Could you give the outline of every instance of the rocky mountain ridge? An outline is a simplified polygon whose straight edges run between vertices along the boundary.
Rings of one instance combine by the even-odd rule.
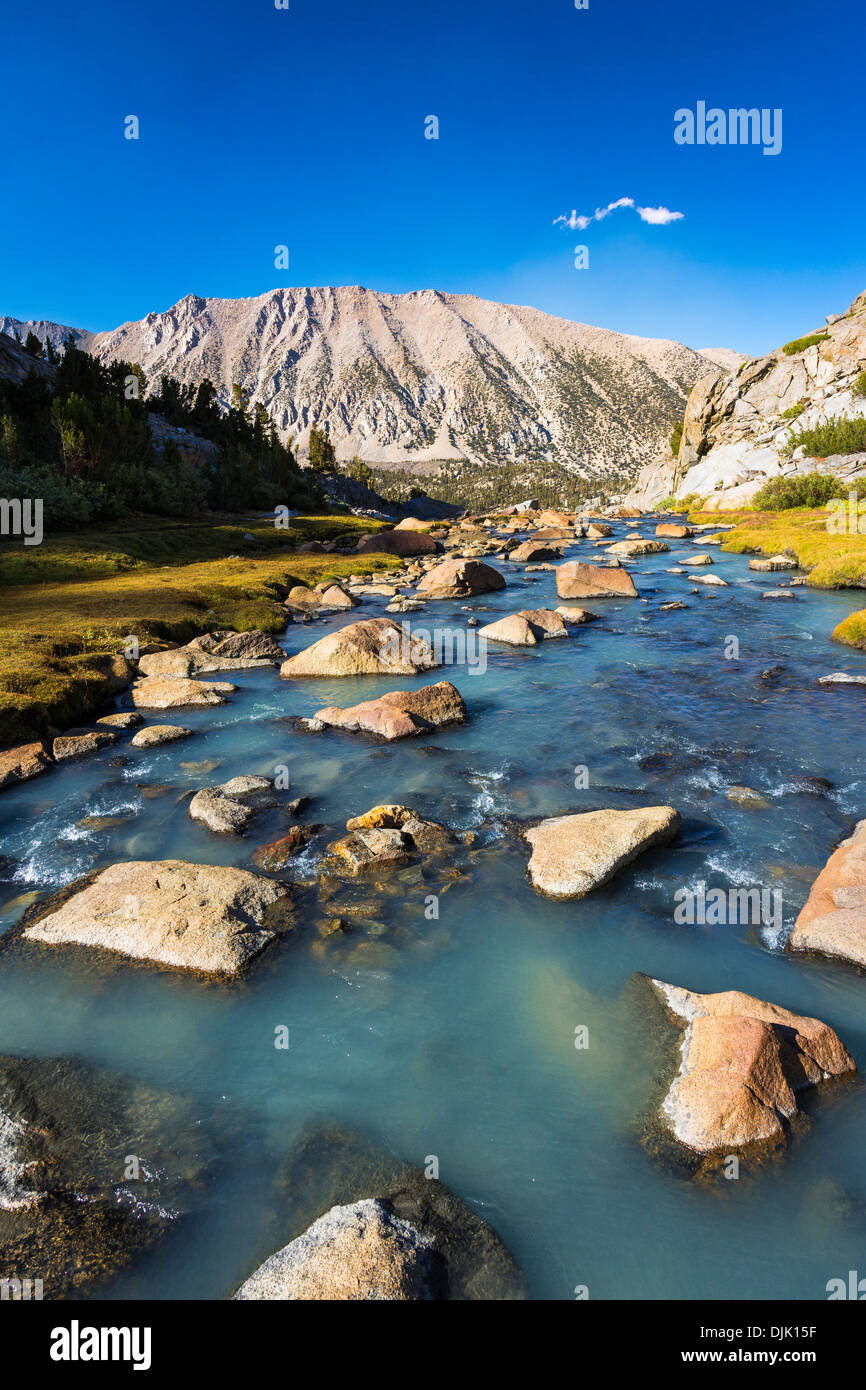
[[[209,375],[226,402],[235,381],[266,407],[284,437],[292,436],[302,456],[313,425],[328,430],[341,461],[356,456],[386,465],[424,468],[443,460],[479,462],[552,461],[594,480],[608,473],[629,475],[658,452],[693,385],[706,373],[707,358],[675,341],[624,335],[558,318],[533,309],[431,290],[396,295],[353,287],[278,289],[252,299],[205,299],[190,294],[169,309],[108,332],[91,333],[57,324],[0,318],[0,331],[62,343],[71,332],[76,345],[107,361],[126,359],[140,363],[152,383],[164,372],[194,383]]]

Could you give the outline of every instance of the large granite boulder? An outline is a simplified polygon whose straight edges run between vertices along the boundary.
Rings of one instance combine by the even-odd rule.
[[[280,669],[280,675],[285,678],[371,674],[390,674],[409,675],[432,669],[439,664],[428,642],[420,637],[414,637],[389,618],[382,617],[349,624],[336,632],[330,633],[284,662]]]
[[[377,699],[346,708],[331,706],[318,710],[314,717],[326,725],[354,732],[360,731],[377,735],[388,740],[412,736],[449,725],[464,723],[467,718],[466,705],[456,687],[447,680],[412,691],[391,691]]]
[[[417,594],[426,598],[462,598],[488,592],[497,591],[506,588],[506,581],[499,571],[480,560],[451,559],[429,570],[419,584]]]
[[[234,867],[193,864],[178,860],[134,861],[115,864],[32,909],[22,920],[21,931],[25,939],[48,946],[75,945],[94,947],[181,970],[235,976],[274,939],[277,929],[285,920],[285,914],[270,911],[288,897],[287,886]]]
[[[615,597],[637,597],[637,591],[630,574],[620,566],[599,566],[577,561],[567,561],[556,569],[556,584],[559,597],[567,599],[577,599]]]
[[[814,883],[809,897],[798,917],[788,942],[788,949],[795,951],[811,951],[866,967],[866,820],[859,822],[854,831],[834,852]]]
[[[693,528],[686,524],[670,523],[661,523],[656,526],[655,533],[657,537],[680,539],[691,538],[694,534]]]
[[[522,563],[545,561],[560,557],[561,545],[533,538],[520,544],[508,553],[509,560]]]
[[[704,1155],[714,1153],[728,1154],[746,1147],[784,1142],[787,1123],[798,1111],[797,1094],[832,1077],[852,1075],[857,1067],[833,1030],[824,1023],[735,991],[703,995],[653,979],[651,983],[682,1035],[679,1069],[661,1106],[664,1119],[674,1138],[688,1149]]]
[[[365,1301],[430,1300],[437,1297],[441,1278],[431,1241],[379,1200],[368,1198],[349,1206],[335,1206],[304,1233],[271,1256],[241,1285],[234,1298],[241,1300]]]
[[[407,528],[384,530],[361,539],[356,547],[356,554],[371,554],[380,553],[400,557],[435,554],[441,552],[442,548],[440,544],[425,532]]]
[[[631,810],[603,810],[550,818],[523,833],[533,850],[526,870],[531,882],[538,892],[553,898],[581,898],[613,877],[618,871],[648,849],[671,842],[679,832],[680,816],[671,806],[652,806]]]

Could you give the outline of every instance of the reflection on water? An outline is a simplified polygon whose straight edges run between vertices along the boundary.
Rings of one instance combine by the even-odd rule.
[[[637,970],[700,990],[738,988],[828,1021],[865,1068],[864,979],[846,968],[785,956],[782,934],[748,926],[675,926],[672,895],[680,886],[762,884],[780,892],[788,927],[831,848],[866,807],[860,691],[821,689],[815,677],[832,669],[866,670],[866,658],[831,645],[828,632],[854,606],[849,596],[798,591],[790,604],[762,602],[767,577],[750,578],[745,559],[714,552],[715,569],[731,586],[692,593],[693,579],[666,573],[670,555],[639,560],[642,601],[589,603],[604,619],[530,652],[489,647],[486,673],[445,670],[470,705],[469,725],[388,747],[347,735],[294,733],[285,717],[381,694],[396,682],[377,678],[283,682],[269,669],[241,672],[229,706],[183,714],[195,735],[181,744],[138,752],[125,741],[85,762],[68,765],[0,797],[0,928],[8,928],[39,895],[118,859],[178,857],[246,866],[255,847],[286,831],[282,812],[266,811],[243,838],[217,838],[187,817],[188,797],[201,786],[288,766],[292,795],[312,798],[304,817],[329,827],[292,869],[303,880],[347,818],[381,802],[401,802],[479,836],[469,876],[456,878],[440,896],[438,921],[424,917],[425,881],[409,874],[361,914],[360,931],[334,946],[317,935],[306,897],[304,930],[260,959],[241,984],[224,988],[122,962],[109,970],[79,955],[29,949],[0,957],[0,1051],[44,1056],[68,1053],[197,1098],[222,1146],[222,1160],[168,1240],[101,1291],[108,1297],[221,1298],[257,1263],[274,1211],[274,1181],[293,1143],[317,1121],[358,1128],[398,1158],[420,1165],[435,1153],[443,1180],[497,1229],[526,1271],[534,1297],[566,1299],[583,1283],[595,1298],[822,1298],[827,1280],[861,1264],[866,1222],[866,1102],[858,1087],[810,1107],[811,1127],[778,1159],[730,1183],[694,1185],[659,1165],[641,1146],[642,1112],[661,1080],[632,976]],[[530,890],[509,828],[515,818],[665,801],[681,810],[684,831],[678,845],[648,856],[581,903],[549,903]],[[510,588],[481,600],[491,617],[526,606],[556,605],[553,576],[504,567]],[[382,611],[369,602],[361,612],[286,631],[292,652],[342,623]],[[460,604],[429,604],[418,622],[465,623]],[[728,798],[732,785],[758,791],[766,807]],[[273,1047],[278,1026],[289,1027],[290,1048]],[[725,660],[725,640],[739,637],[739,659]],[[578,1026],[589,1029],[588,1050],[573,1047]],[[685,599],[687,611],[658,612],[671,598]]]

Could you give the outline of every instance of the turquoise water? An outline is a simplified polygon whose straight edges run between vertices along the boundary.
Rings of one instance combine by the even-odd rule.
[[[664,573],[691,544],[672,542],[671,554],[639,560],[631,567],[643,600],[588,603],[603,620],[531,651],[489,648],[486,672],[444,668],[470,706],[469,725],[388,747],[344,734],[295,734],[283,718],[429,682],[372,678],[287,682],[270,669],[240,672],[231,704],[163,719],[192,726],[196,736],[160,751],[117,747],[5,793],[0,797],[0,930],[18,919],[21,893],[46,894],[81,874],[120,859],[177,857],[242,865],[287,822],[266,814],[244,838],[217,838],[187,817],[185,792],[238,775],[290,768],[292,794],[314,798],[304,817],[329,826],[297,868],[304,873],[347,818],[383,801],[404,802],[501,847],[441,896],[439,921],[425,920],[423,885],[391,904],[402,929],[367,953],[317,954],[304,931],[261,957],[240,985],[219,986],[126,963],[107,971],[57,950],[0,956],[0,1052],[46,1056],[69,1053],[193,1096],[224,1152],[210,1185],[190,1195],[187,1215],[169,1240],[100,1290],[103,1297],[224,1298],[259,1261],[275,1173],[295,1139],[320,1119],[358,1127],[407,1161],[439,1157],[441,1179],[493,1225],[522,1265],[534,1298],[567,1299],[584,1284],[593,1298],[824,1298],[827,1280],[864,1265],[866,1096],[858,1084],[806,1103],[811,1122],[780,1159],[744,1172],[739,1182],[694,1183],[658,1162],[641,1143],[642,1125],[657,1083],[640,995],[628,982],[637,970],[702,992],[737,988],[828,1021],[866,1070],[865,979],[843,966],[788,957],[773,929],[674,925],[673,894],[682,885],[763,885],[782,892],[787,928],[834,844],[866,811],[861,689],[821,689],[816,676],[837,669],[866,671],[866,657],[831,644],[827,634],[858,602],[850,595],[796,590],[793,602],[761,601],[783,576],[750,574],[745,558],[711,552],[729,587],[690,594],[694,578]],[[679,844],[641,858],[606,888],[577,903],[553,903],[535,894],[524,877],[526,854],[507,834],[509,818],[664,802],[677,806],[685,822]],[[476,600],[480,622],[521,607],[557,604],[553,576],[503,564],[508,590]],[[346,622],[383,611],[369,599],[361,610],[285,633],[290,653]],[[439,602],[412,618],[415,626],[464,626],[461,604]],[[763,792],[768,809],[744,809],[724,794],[736,782]],[[91,815],[126,817],[101,831],[77,825]],[[290,1028],[290,1050],[274,1049],[274,1028]],[[659,613],[661,601],[684,598],[688,611]],[[575,1050],[574,1031],[589,1026],[589,1050]],[[770,684],[759,673],[777,663],[787,670]],[[739,638],[739,660],[724,658],[729,636]],[[578,766],[588,768],[589,787],[574,789]],[[207,759],[217,764],[210,772],[181,765]]]

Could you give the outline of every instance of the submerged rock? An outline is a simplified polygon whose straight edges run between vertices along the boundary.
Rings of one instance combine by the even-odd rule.
[[[671,842],[679,832],[680,816],[671,806],[654,806],[632,810],[602,810],[547,819],[523,834],[533,849],[527,870],[531,882],[538,892],[554,898],[581,898],[613,877],[616,872],[648,849]]]
[[[680,1067],[663,1103],[662,1112],[669,1129],[680,1144],[700,1154],[729,1153],[749,1146],[782,1143],[786,1136],[785,1122],[797,1114],[797,1093],[823,1081],[856,1073],[856,1066],[834,1031],[821,1021],[796,1014],[737,991],[701,995],[657,980],[649,981],[683,1033]]]
[[[434,668],[439,665],[429,644],[425,639],[413,636],[390,618],[382,617],[350,624],[336,632],[330,633],[286,661],[280,669],[280,677],[339,676],[366,674],[414,674]]]
[[[466,705],[456,687],[448,681],[442,681],[415,691],[392,691],[376,699],[343,709],[332,705],[317,711],[314,718],[322,724],[351,731],[363,731],[391,740],[412,736],[438,728],[467,722]]]
[[[318,825],[306,824],[292,827],[287,834],[272,842],[262,846],[255,851],[252,857],[255,864],[269,872],[277,872],[286,866],[293,857],[303,850],[312,838],[323,828]]]
[[[198,1116],[185,1099],[71,1059],[0,1056],[0,1278],[42,1280],[44,1300],[83,1296],[164,1237],[182,1214],[184,1186],[200,1186],[210,1157]],[[141,1175],[130,1179],[126,1164],[131,1148]]]
[[[290,1239],[240,1284],[236,1298],[367,1300],[372,1299],[478,1301],[521,1300],[527,1295],[522,1275],[497,1233],[443,1184],[355,1133],[338,1130],[318,1130],[304,1137],[289,1156],[280,1176],[281,1202],[275,1226]]]
[[[52,760],[41,740],[0,752],[0,790],[43,773],[52,765]]]
[[[809,898],[798,917],[788,942],[788,949],[795,951],[809,951],[866,966],[866,819],[858,823],[852,835],[841,843],[829,859],[813,885]]]
[[[636,597],[637,591],[630,574],[620,566],[600,566],[577,561],[567,561],[556,569],[556,584],[559,597],[568,599],[573,598]]]
[[[289,895],[287,886],[240,869],[169,860],[120,862],[73,886],[60,906],[45,902],[24,918],[23,937],[48,946],[75,944],[109,951],[178,969],[213,974],[236,975],[275,938],[275,929],[269,928],[269,909]]]
[[[738,804],[747,809],[761,810],[770,808],[771,803],[762,793],[748,786],[736,784],[727,788],[726,793],[727,799]]]
[[[451,559],[428,571],[418,586],[418,595],[427,598],[461,598],[477,594],[501,590],[506,587],[506,581],[499,571],[479,560]]]

